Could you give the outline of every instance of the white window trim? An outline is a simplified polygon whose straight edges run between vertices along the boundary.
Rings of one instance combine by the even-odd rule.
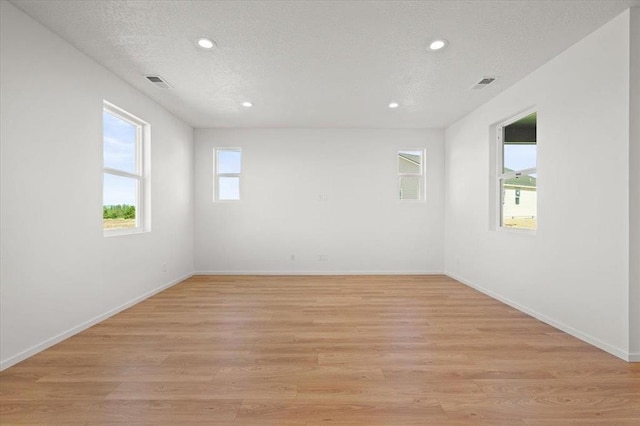
[[[401,148],[397,149],[395,158],[398,176],[397,181],[397,187],[398,191],[397,194],[400,194],[402,177],[419,177],[419,199],[406,199],[398,197],[398,201],[404,203],[426,203],[426,169],[425,165],[426,159],[426,148],[420,148],[412,147],[410,148]],[[400,166],[398,162],[398,157],[401,151],[415,151],[420,152],[421,158],[420,173],[400,173]]]
[[[105,237],[112,236],[125,235],[141,233],[150,231],[150,222],[149,207],[150,203],[149,172],[149,155],[150,127],[148,123],[136,116],[122,109],[107,101],[103,101],[103,110],[135,126],[137,130],[136,139],[136,168],[135,173],[103,166],[103,180],[105,174],[109,174],[122,177],[135,179],[137,184],[136,203],[136,217],[135,227],[122,229],[103,229],[103,234]]]
[[[239,203],[242,199],[242,190],[243,184],[242,173],[243,165],[242,167],[243,160],[242,149],[238,147],[214,147],[213,164],[213,181],[213,203]],[[218,173],[217,169],[218,167],[218,153],[221,151],[236,151],[241,153],[240,172],[238,173]],[[219,190],[219,177],[237,177],[239,180],[239,198],[236,200],[222,200],[218,198]]]
[[[537,173],[537,163],[535,168],[531,168],[504,173],[503,166],[504,155],[503,144],[504,127],[505,127],[521,119],[538,111],[538,107],[532,107],[515,115],[504,121],[497,124],[496,129],[496,143],[495,147],[496,151],[495,175],[496,177],[494,185],[496,193],[495,199],[497,202],[495,229],[501,232],[505,232],[535,235],[538,229],[531,229],[508,227],[503,226],[502,222],[504,201],[504,195],[501,185],[501,181],[519,176]]]

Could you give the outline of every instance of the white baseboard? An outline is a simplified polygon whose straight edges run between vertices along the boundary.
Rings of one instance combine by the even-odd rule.
[[[548,317],[545,315],[502,296],[480,286],[476,285],[465,279],[445,271],[446,275],[462,283],[510,306],[539,320],[556,328],[566,333],[586,342],[615,356],[629,362],[636,362],[640,361],[640,354],[631,354],[621,349],[608,344],[594,337],[575,329],[572,327]]]
[[[229,271],[195,271],[192,275],[235,275],[242,276],[246,275],[269,276],[277,275],[296,276],[311,276],[344,275],[444,275],[444,271],[427,271],[423,270],[417,271],[337,271],[315,271],[299,270],[293,271],[289,270],[283,271],[255,271],[231,270]]]
[[[193,276],[193,274],[188,274],[163,285],[140,296],[134,298],[106,312],[49,339],[9,358],[0,362],[0,372],[52,346],[92,326],[132,306],[156,294]]]
[[[640,353],[630,353],[628,356],[628,361],[631,362],[640,362]]]

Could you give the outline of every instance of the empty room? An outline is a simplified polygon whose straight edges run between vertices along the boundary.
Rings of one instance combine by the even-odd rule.
[[[640,421],[640,0],[374,1],[0,0],[0,424],[247,425],[638,425]]]

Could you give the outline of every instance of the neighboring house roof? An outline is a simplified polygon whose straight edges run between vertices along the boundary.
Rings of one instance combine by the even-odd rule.
[[[399,157],[401,157],[403,159],[413,163],[417,165],[420,165],[420,155],[409,154],[405,153],[399,153]]]
[[[523,175],[525,176],[516,177],[504,180],[504,184],[507,185],[515,186],[530,187],[537,187],[537,180],[535,177],[528,175]],[[505,172],[512,172],[513,170],[505,168]]]

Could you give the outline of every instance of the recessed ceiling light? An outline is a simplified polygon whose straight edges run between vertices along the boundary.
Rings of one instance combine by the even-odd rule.
[[[389,103],[388,107],[393,109],[394,108],[400,107],[398,106],[400,105],[396,102],[392,102],[390,103]]]
[[[249,108],[253,106],[253,103],[248,101],[245,101],[244,103],[243,101],[241,105],[246,108]]]
[[[214,42],[211,40],[207,38],[199,38],[197,41],[198,46],[204,49],[210,49],[214,47]]]
[[[436,51],[440,50],[444,48],[448,45],[448,41],[444,39],[436,39],[438,40],[434,40],[430,43],[429,48],[432,51]]]

